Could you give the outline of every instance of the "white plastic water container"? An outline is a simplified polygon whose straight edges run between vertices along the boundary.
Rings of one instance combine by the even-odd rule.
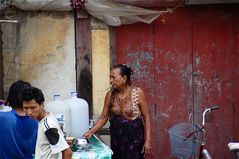
[[[5,106],[5,104],[4,103],[0,101],[0,112],[8,112],[12,110],[13,109],[9,106]]]
[[[49,102],[45,105],[45,110],[54,114],[58,121],[61,126],[63,126],[63,130],[68,136],[71,132],[71,121],[70,110],[70,106],[64,101],[60,99],[60,95],[58,94],[57,94],[53,96],[54,98],[54,100]]]
[[[75,92],[71,92],[71,98],[65,100],[70,107],[71,109],[71,136],[78,137],[78,138],[82,137],[82,136],[85,132],[89,130],[89,111],[88,104],[84,99],[78,98],[77,97],[77,93]]]

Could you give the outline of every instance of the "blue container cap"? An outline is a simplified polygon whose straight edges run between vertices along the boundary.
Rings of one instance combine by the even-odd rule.
[[[56,94],[54,95],[53,96],[54,100],[60,100],[60,94]]]
[[[71,92],[71,97],[77,97],[77,92],[73,91],[75,92]]]

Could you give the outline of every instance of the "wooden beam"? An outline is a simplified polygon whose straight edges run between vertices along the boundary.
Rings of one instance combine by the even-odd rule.
[[[239,0],[187,0],[184,2],[188,5],[195,4],[218,4],[233,3],[239,3]]]
[[[3,62],[2,47],[2,30],[0,25],[0,99],[4,99],[3,96],[4,98],[3,93]]]
[[[130,5],[141,7],[172,7],[176,6],[181,3],[185,1],[183,0],[115,0],[115,2],[118,2]]]

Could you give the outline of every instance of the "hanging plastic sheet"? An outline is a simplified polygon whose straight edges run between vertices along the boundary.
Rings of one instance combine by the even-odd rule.
[[[32,10],[30,11],[37,10],[56,11],[68,11],[72,10],[70,3],[70,0],[12,0],[12,5],[20,9],[25,10]]]
[[[118,3],[114,2],[110,0],[87,0],[86,3],[86,9],[89,14],[103,21],[107,24],[111,26],[118,26],[124,24],[129,24],[133,23],[138,22],[150,23],[162,14],[162,13],[169,12],[169,10],[163,11],[154,11],[147,9],[132,6]]]
[[[168,9],[164,11],[155,11],[147,9],[132,6],[115,2],[111,0],[86,0],[85,7],[84,9],[92,16],[101,20],[105,23],[111,26],[117,26],[125,24],[129,24],[133,23],[138,22],[150,23],[162,14],[168,12],[172,11]],[[68,11],[72,10],[70,2],[70,0],[12,0],[12,5],[13,5],[23,10],[38,10],[59,11]]]

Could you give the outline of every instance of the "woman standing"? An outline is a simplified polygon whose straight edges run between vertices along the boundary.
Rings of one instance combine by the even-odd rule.
[[[150,122],[149,109],[147,105],[144,93],[142,89],[131,85],[131,81],[130,77],[133,73],[132,69],[122,64],[114,65],[111,70],[110,77],[110,81],[112,86],[111,90],[106,93],[105,100],[103,110],[101,116],[94,126],[90,130],[84,134],[84,137],[89,138],[105,124],[109,118],[110,122],[110,126],[111,148],[113,151],[113,159],[142,159],[150,154],[151,148],[151,129]]]

